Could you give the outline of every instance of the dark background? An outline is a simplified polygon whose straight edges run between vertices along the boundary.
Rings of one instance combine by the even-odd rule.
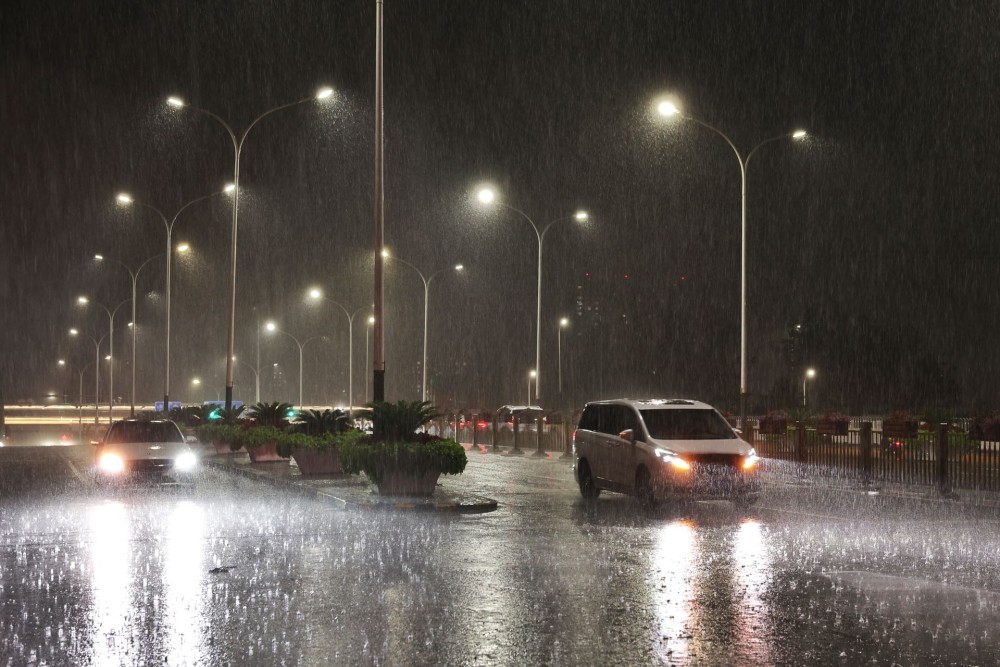
[[[584,207],[592,217],[584,228],[562,221],[545,238],[542,404],[552,407],[618,395],[687,395],[735,410],[739,383],[739,164],[723,139],[690,121],[658,121],[651,112],[655,97],[670,92],[687,113],[726,132],[744,153],[763,140],[804,126],[812,138],[768,144],[750,162],[748,194],[749,382],[752,410],[790,406],[800,399],[803,368],[818,368],[810,389],[815,408],[864,412],[938,405],[973,412],[997,407],[998,265],[996,119],[998,13],[995,3],[548,1],[386,0],[386,240],[394,253],[430,273],[462,261],[466,275],[442,274],[431,284],[429,374],[436,403],[480,407],[523,401],[534,352],[536,240],[526,221],[506,211],[483,211],[472,195],[484,180],[540,225]],[[257,314],[301,338],[329,336],[306,347],[305,403],[345,403],[347,328],[340,311],[303,304],[304,290],[315,283],[352,310],[372,302],[374,2],[208,2],[7,2],[2,9],[0,220],[1,383],[8,403],[77,391],[77,376],[55,366],[61,356],[80,366],[93,359],[94,345],[65,336],[69,325],[103,336],[108,318],[73,305],[81,292],[113,305],[130,295],[126,272],[118,266],[94,266],[95,251],[134,266],[163,250],[164,225],[149,211],[121,209],[113,198],[122,189],[171,215],[184,204],[231,179],[232,147],[222,128],[206,117],[165,106],[173,93],[244,128],[258,114],[331,85],[338,93],[327,103],[307,103],[261,121],[248,138],[242,160],[237,355],[252,362]],[[177,223],[175,239],[193,244],[192,257],[174,263],[172,397],[196,401],[224,388],[230,218],[225,199],[193,206]],[[390,262],[387,273],[387,398],[419,398],[422,284],[410,269]],[[162,395],[163,265],[157,259],[139,278],[138,399],[148,403]],[[262,399],[297,400],[297,348],[287,339],[261,338]],[[128,398],[130,343],[124,329],[116,335],[116,394]],[[355,390],[360,403],[365,376],[363,315],[355,323]],[[563,337],[564,396],[556,393],[556,333],[560,316],[573,320]],[[252,400],[252,377],[240,364],[235,397]],[[85,374],[84,395],[92,401],[92,368]],[[191,388],[198,375],[210,389]]]

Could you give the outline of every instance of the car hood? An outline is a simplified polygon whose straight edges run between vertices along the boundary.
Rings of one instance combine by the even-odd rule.
[[[136,443],[104,444],[100,449],[100,453],[110,452],[118,455],[127,460],[158,459],[173,459],[183,453],[192,451],[188,444],[179,442],[173,443],[153,442],[151,443]]]
[[[665,440],[650,438],[648,443],[652,446],[668,450],[680,454],[725,454],[747,456],[752,448],[747,442],[738,438],[725,439]]]

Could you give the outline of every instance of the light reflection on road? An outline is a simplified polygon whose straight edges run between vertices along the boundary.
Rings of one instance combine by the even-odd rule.
[[[167,531],[163,567],[163,578],[168,626],[168,655],[167,664],[175,665],[197,664],[200,655],[204,655],[203,615],[204,607],[204,543],[205,523],[204,510],[193,501],[179,501],[170,515]]]
[[[94,664],[100,666],[121,664],[121,656],[128,650],[128,620],[132,613],[130,602],[131,578],[131,554],[129,518],[124,505],[118,502],[104,502],[91,508],[88,515],[92,539],[92,552],[93,636]]]
[[[655,650],[662,661],[683,660],[688,654],[690,634],[689,630],[693,608],[692,603],[697,594],[694,565],[697,557],[694,522],[687,520],[677,520],[661,528],[657,534],[652,560],[654,578],[652,582],[656,619],[657,635],[653,638]]]

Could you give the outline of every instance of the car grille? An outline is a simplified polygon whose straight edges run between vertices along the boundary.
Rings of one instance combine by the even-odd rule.
[[[133,472],[158,472],[172,469],[173,465],[173,460],[169,459],[141,459],[126,462],[126,468]]]
[[[709,466],[713,467],[724,466],[738,469],[742,469],[743,456],[734,454],[694,454],[690,455],[684,455],[684,458],[694,465],[700,466]]]

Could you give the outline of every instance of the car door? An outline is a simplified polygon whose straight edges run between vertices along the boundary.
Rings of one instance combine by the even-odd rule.
[[[638,416],[632,407],[619,404],[616,408],[616,419],[615,423],[618,429],[611,439],[614,443],[610,447],[609,471],[610,481],[626,490],[631,489],[633,485],[635,476],[636,448],[633,439],[623,438],[618,435],[628,430],[632,431],[635,439],[642,439],[643,435],[639,422]]]
[[[606,406],[596,405],[587,405],[581,417],[576,433],[575,446],[577,460],[586,460],[594,480],[604,480],[603,474],[605,454],[603,440],[603,436],[599,431],[601,410]]]

